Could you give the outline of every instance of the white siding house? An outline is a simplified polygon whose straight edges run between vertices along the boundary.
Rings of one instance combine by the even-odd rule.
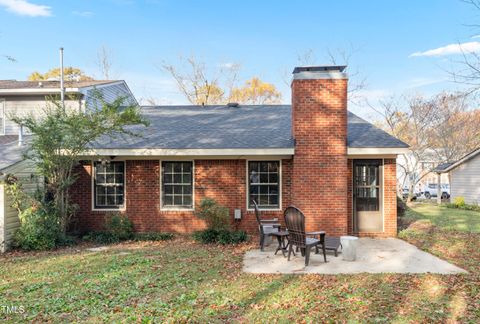
[[[6,191],[5,177],[10,174],[16,176],[21,182],[26,191],[32,193],[44,182],[35,175],[35,166],[30,162],[24,160],[22,153],[28,145],[29,136],[24,136],[24,145],[19,145],[19,135],[20,127],[12,121],[12,116],[19,116],[32,115],[40,118],[51,103],[47,99],[53,95],[58,100],[60,93],[59,81],[28,81],[0,80],[0,252],[4,252],[9,247],[14,233],[20,224],[17,211],[11,207],[12,201]],[[83,112],[89,109],[95,109],[98,105],[99,94],[108,104],[120,97],[125,98],[125,104],[138,104],[125,81],[119,81],[82,81],[65,83],[65,108],[70,109],[76,109]]]
[[[22,186],[26,193],[32,194],[42,185],[42,179],[36,176],[35,167],[33,163],[26,161],[21,161],[0,171],[4,175],[2,180],[0,177],[0,252],[5,252],[10,246],[14,233],[19,228],[20,223],[17,211],[12,207],[13,201],[11,196],[7,194],[7,186],[4,181],[4,177],[9,174],[14,175],[22,185]]]
[[[466,204],[480,204],[480,148],[463,157],[463,158],[456,162],[446,165],[440,172],[449,174],[450,182],[450,192],[452,201],[457,197],[464,197]]]

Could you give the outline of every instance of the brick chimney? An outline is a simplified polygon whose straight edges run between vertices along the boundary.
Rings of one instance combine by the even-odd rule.
[[[347,234],[348,206],[347,123],[347,90],[348,76],[344,71],[346,66],[318,66],[316,67],[296,67],[293,72],[292,91],[292,134],[295,141],[295,154],[293,162],[292,187],[292,200],[294,205],[302,210],[306,217],[306,231],[323,230],[329,235],[338,236]]]

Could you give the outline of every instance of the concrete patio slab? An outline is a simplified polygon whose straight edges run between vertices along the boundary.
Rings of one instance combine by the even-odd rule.
[[[362,238],[358,240],[357,257],[356,261],[343,261],[340,252],[337,258],[327,252],[327,263],[323,263],[323,255],[312,253],[309,266],[304,267],[304,259],[300,253],[291,257],[291,261],[287,261],[280,251],[274,256],[276,244],[272,243],[262,252],[258,249],[249,251],[245,253],[243,271],[248,273],[269,274],[279,273],[286,274],[303,274],[307,273],[330,274],[380,273],[431,273],[448,274],[467,273],[466,271],[426,252],[420,250],[416,247],[402,240],[393,238],[381,239]]]

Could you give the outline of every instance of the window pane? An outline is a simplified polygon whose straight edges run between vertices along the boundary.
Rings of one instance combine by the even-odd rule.
[[[177,195],[178,194],[182,194],[182,186],[180,185],[176,185],[172,187],[174,188],[173,193]]]
[[[164,188],[164,193],[167,194],[173,194],[173,186],[171,185],[165,185]]]
[[[182,182],[186,184],[192,183],[191,182],[191,175],[189,174],[185,174],[185,172],[182,176]]]
[[[186,173],[191,173],[192,171],[192,163],[188,162],[189,163],[184,163],[183,166],[183,172]]]
[[[172,205],[173,201],[173,197],[170,195],[165,195],[163,201],[163,205]]]
[[[182,202],[182,196],[180,195],[176,196],[174,196],[174,205],[179,206],[183,205]]]
[[[278,172],[278,163],[276,162],[271,162],[269,163],[268,164],[268,168],[269,172]]]
[[[180,173],[182,170],[182,164],[180,163],[175,163],[173,169],[175,173]]]
[[[192,194],[192,186],[186,185],[185,185],[183,190],[184,194]]]
[[[271,183],[277,183],[278,181],[278,174],[274,173],[275,174],[270,173],[269,176],[269,178],[268,182]]]
[[[260,176],[260,183],[268,183],[268,174],[266,173],[261,173]]]
[[[188,195],[187,195],[185,196],[184,197],[184,205],[188,206],[192,205],[192,197]]]
[[[173,174],[164,174],[163,181],[164,184],[169,184],[173,183]]]
[[[174,174],[173,181],[173,183],[182,183],[182,175],[180,174]]]

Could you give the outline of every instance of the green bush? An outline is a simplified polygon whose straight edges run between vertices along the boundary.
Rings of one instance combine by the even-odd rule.
[[[133,229],[133,225],[126,215],[115,214],[111,216],[106,218],[105,223],[106,231],[95,231],[90,233],[83,237],[84,240],[91,241],[100,244],[109,244],[127,240],[132,239],[134,235]]]
[[[465,201],[464,197],[460,196],[459,197],[455,197],[454,201],[454,205],[458,206],[456,207],[459,208],[465,206]]]
[[[229,210],[225,207],[218,204],[214,199],[208,198],[203,198],[198,208],[198,212],[195,212],[196,216],[206,221],[208,228],[209,229],[217,231],[227,230],[227,231],[231,229],[231,221],[229,215]]]
[[[194,240],[204,244],[209,244],[216,243],[224,245],[231,244],[236,244],[247,241],[247,236],[246,232],[242,231],[234,231],[222,230],[206,229],[206,230],[195,232],[193,235]]]
[[[115,214],[110,217],[106,219],[105,228],[106,226],[106,232],[111,234],[112,236],[117,238],[120,241],[131,239],[133,236],[133,224],[126,215]]]
[[[476,211],[480,212],[480,206],[477,204],[465,204],[463,197],[456,197],[458,198],[462,198],[457,203],[456,198],[454,203],[450,203],[446,204],[447,209],[448,208],[452,208],[465,210]]]
[[[169,240],[173,239],[174,235],[171,233],[148,232],[147,232],[145,233],[135,233],[134,236],[134,240],[137,241],[160,241]]]
[[[33,206],[28,208],[27,208],[19,213],[20,227],[15,233],[13,239],[13,246],[19,248],[26,250],[47,250],[52,249],[58,246],[65,245],[72,243],[71,239],[63,234],[59,222],[59,220],[53,208],[50,208],[42,206]]]

